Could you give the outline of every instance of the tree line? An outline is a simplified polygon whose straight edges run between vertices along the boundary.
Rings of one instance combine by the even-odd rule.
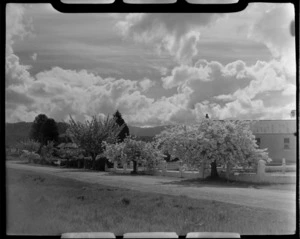
[[[164,160],[169,159],[178,159],[181,163],[193,168],[203,169],[209,166],[211,170],[211,177],[214,178],[218,177],[217,166],[225,166],[228,171],[235,165],[256,165],[259,160],[270,161],[266,149],[259,149],[254,136],[250,129],[250,122],[240,121],[221,121],[209,119],[208,115],[197,123],[189,125],[174,125],[165,129],[150,142],[144,142],[135,138],[130,135],[129,129],[120,112],[116,111],[113,117],[108,116],[102,119],[95,116],[85,122],[79,122],[70,117],[69,123],[67,124],[65,136],[74,143],[88,155],[91,159],[92,165],[92,169],[95,169],[97,156],[101,155],[106,161],[102,160],[101,170],[105,170],[105,163],[112,162],[126,164],[133,161],[133,172],[136,173],[138,164],[142,164],[152,169]],[[49,141],[57,142],[58,138],[58,132],[57,125],[54,119],[48,118],[46,115],[40,114],[35,119],[30,132],[30,138],[39,142],[40,146],[37,152],[41,155],[41,149],[46,146]]]

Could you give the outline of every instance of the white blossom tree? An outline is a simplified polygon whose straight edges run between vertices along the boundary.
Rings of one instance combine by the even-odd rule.
[[[163,155],[157,147],[155,143],[140,141],[132,137],[126,137],[123,142],[115,144],[111,144],[104,141],[105,149],[104,155],[111,161],[114,162],[120,162],[124,164],[128,163],[132,161],[133,163],[133,169],[132,173],[135,174],[137,173],[137,164],[141,164],[149,170],[153,169],[159,164],[162,159],[163,161]]]
[[[198,124],[188,125],[176,125],[169,128],[159,134],[156,138],[157,143],[173,157],[178,157],[179,159],[190,167],[198,168],[204,167],[209,163],[211,167],[211,177],[214,178],[218,177],[217,166],[218,164],[225,165],[228,167],[235,165],[242,165],[257,161],[260,159],[270,161],[266,149],[258,149],[255,138],[250,129],[250,122],[242,121],[220,121],[207,119],[203,119]]]
[[[77,122],[70,116],[69,127],[67,133],[70,137],[78,146],[86,151],[86,153],[90,155],[92,159],[92,168],[95,169],[95,163],[97,155],[102,154],[104,149],[102,142],[107,141],[105,142],[113,143],[117,142],[119,133],[120,133],[124,126],[119,126],[114,119],[108,116],[104,119],[93,116],[91,121],[86,121],[85,123]]]

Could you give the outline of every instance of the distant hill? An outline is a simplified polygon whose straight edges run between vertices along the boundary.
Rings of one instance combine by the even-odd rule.
[[[31,127],[33,123],[31,122],[18,122],[16,123],[6,123],[5,126],[5,142],[6,146],[13,146],[19,142],[25,140],[29,138],[29,134]],[[57,123],[59,134],[65,133],[65,132],[67,128],[66,124],[61,122],[59,122]]]
[[[6,123],[5,128],[5,142],[6,146],[12,146],[19,142],[20,141],[28,139],[31,126],[32,126],[32,122],[20,122],[16,123]],[[137,139],[140,140],[147,141],[151,141],[155,135],[159,134],[162,130],[164,130],[166,126],[150,127],[145,128],[133,126],[128,126],[129,128],[130,134],[133,135],[137,136]],[[59,133],[61,134],[65,133],[65,132],[67,128],[65,123],[58,122]]]
[[[19,142],[20,141],[28,139],[29,134],[32,123],[33,122],[20,122],[16,123],[6,123],[5,126],[5,142],[6,146],[12,146]]]

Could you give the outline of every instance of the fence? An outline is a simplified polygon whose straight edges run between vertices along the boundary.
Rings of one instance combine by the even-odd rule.
[[[229,174],[227,174],[223,167],[218,168],[218,171],[221,176],[233,181],[249,182],[256,183],[277,183],[279,184],[296,183],[296,174],[285,173],[288,172],[296,172],[296,166],[286,166],[284,159],[281,166],[266,166],[264,160],[260,160],[256,168],[233,168]],[[179,162],[170,162],[172,163],[163,162],[155,171],[149,172],[148,174],[160,176],[175,177],[192,179],[193,178],[205,178],[210,175],[210,168],[206,168],[200,167],[199,171],[185,170],[185,166],[181,166]],[[111,169],[112,171],[124,173],[130,173],[132,170],[132,164],[128,165],[124,165],[122,169],[118,168],[117,164],[115,164],[114,169]],[[144,170],[144,168],[139,168],[139,170]],[[147,174],[146,170],[145,173]]]

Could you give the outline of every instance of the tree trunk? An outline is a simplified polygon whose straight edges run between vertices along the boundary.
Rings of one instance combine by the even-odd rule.
[[[217,165],[216,160],[212,162],[211,165],[211,176],[209,176],[213,179],[214,178],[219,178],[219,175],[217,169]]]
[[[84,164],[84,169],[87,169],[87,160],[85,156],[83,160]]]
[[[133,160],[133,171],[130,173],[134,174],[137,174],[137,161]]]
[[[102,171],[106,171],[105,168],[106,163],[106,159],[102,157],[99,159],[99,165],[98,163],[99,167],[99,170]]]
[[[93,155],[92,158],[92,170],[96,170],[96,156]]]

